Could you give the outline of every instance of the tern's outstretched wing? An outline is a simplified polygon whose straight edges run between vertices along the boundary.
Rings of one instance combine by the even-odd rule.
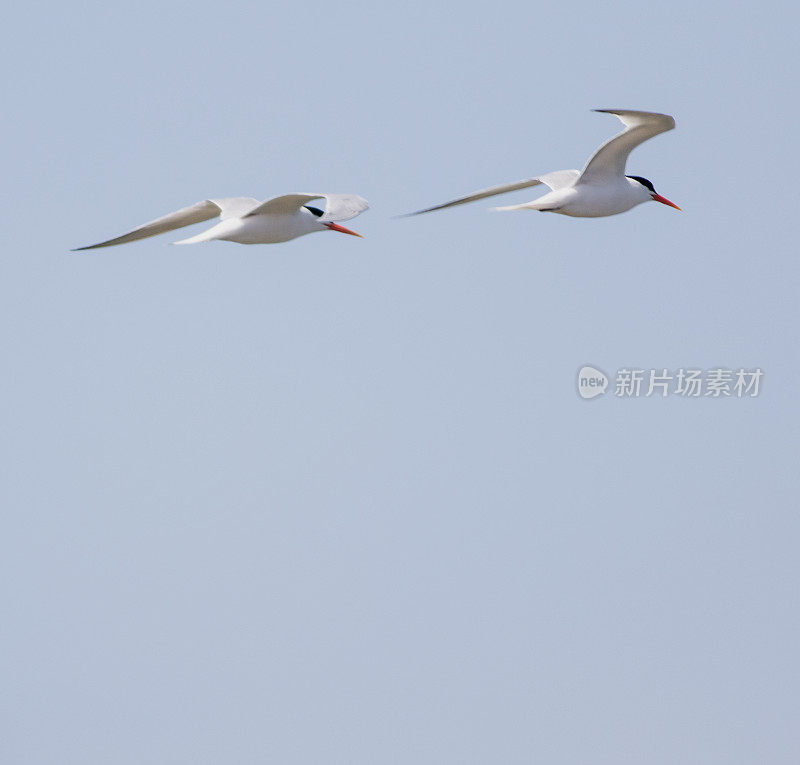
[[[324,222],[345,221],[355,217],[369,208],[368,202],[360,196],[352,194],[344,194],[333,193],[324,195],[327,202],[325,210],[319,221]]]
[[[398,217],[408,217],[464,204],[491,196],[521,189],[541,184],[540,178],[530,178],[512,183],[495,186],[480,190],[466,196],[450,201],[400,216]]]
[[[610,109],[596,109],[597,112],[613,114],[618,117],[625,126],[625,130],[604,143],[589,160],[582,173],[578,183],[599,183],[624,176],[627,158],[634,148],[645,141],[661,133],[674,129],[675,123],[673,117],[663,114],[638,111]]]
[[[530,178],[512,183],[500,185],[477,191],[469,195],[438,205],[401,216],[406,217],[416,215],[463,204],[492,196],[526,188],[541,184],[547,185],[553,190],[573,185],[581,173],[576,170],[566,170],[554,172],[534,178]]]
[[[259,204],[242,217],[248,217],[261,214],[292,214],[311,201],[318,199],[326,199],[325,210],[319,219],[321,222],[340,221],[349,220],[369,208],[368,202],[360,196],[352,194],[324,193],[293,193],[272,198]]]
[[[235,216],[256,205],[258,201],[254,199],[240,197],[212,200],[205,200],[156,219],[118,237],[88,246],[77,248],[75,250],[84,250],[112,246],[150,237],[219,216],[223,218]]]

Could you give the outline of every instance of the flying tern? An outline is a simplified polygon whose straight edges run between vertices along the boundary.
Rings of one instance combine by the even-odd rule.
[[[625,212],[642,203],[653,200],[680,210],[678,206],[656,192],[652,183],[647,178],[625,175],[627,157],[636,146],[659,134],[673,129],[676,125],[672,116],[658,113],[615,109],[597,109],[596,112],[612,114],[619,118],[625,129],[602,145],[589,160],[583,170],[564,170],[481,190],[460,198],[409,214],[416,215],[463,204],[488,197],[541,184],[548,186],[551,191],[529,203],[496,208],[500,210],[534,210],[557,213],[573,217],[605,217]]]
[[[369,204],[361,197],[353,194],[317,193],[291,193],[260,202],[256,199],[243,197],[208,199],[164,216],[138,227],[120,236],[92,245],[75,249],[84,250],[111,246],[146,238],[217,217],[222,220],[207,231],[174,244],[190,244],[214,240],[223,240],[246,244],[267,244],[284,242],[312,232],[330,230],[357,236],[362,236],[336,222],[353,218],[368,208]],[[324,211],[307,203],[318,199],[325,199]]]

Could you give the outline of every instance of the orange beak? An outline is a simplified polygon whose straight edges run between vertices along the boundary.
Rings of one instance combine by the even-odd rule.
[[[651,195],[654,200],[661,203],[672,207],[680,211],[681,209],[675,204],[669,200],[662,196],[654,192]]]
[[[332,222],[328,222],[323,224],[331,230],[363,238],[363,236],[347,228]]]

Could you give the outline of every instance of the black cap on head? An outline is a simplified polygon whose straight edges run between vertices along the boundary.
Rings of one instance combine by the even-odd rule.
[[[306,205],[307,206],[303,206],[315,215],[315,216],[320,217],[323,215],[323,211],[315,207],[310,206]]]
[[[651,193],[656,193],[653,185],[648,179],[638,176],[625,176],[638,182],[647,188]]]

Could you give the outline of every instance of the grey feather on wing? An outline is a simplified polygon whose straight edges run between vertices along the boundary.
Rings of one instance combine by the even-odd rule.
[[[106,247],[143,239],[217,217],[220,213],[220,207],[211,200],[204,200],[190,206],[166,215],[144,224],[120,236],[95,244],[74,249],[78,251]]]

